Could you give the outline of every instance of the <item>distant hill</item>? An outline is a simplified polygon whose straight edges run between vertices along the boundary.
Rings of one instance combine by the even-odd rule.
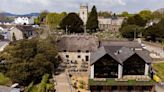
[[[30,17],[33,16],[37,16],[35,17],[39,16],[40,13],[33,13],[20,15],[16,14],[14,14],[6,12],[1,12],[0,15],[7,16],[7,17],[11,17],[24,16]]]

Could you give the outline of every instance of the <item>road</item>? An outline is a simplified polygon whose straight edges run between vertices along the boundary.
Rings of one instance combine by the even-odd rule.
[[[160,46],[157,46],[153,44],[147,42],[143,42],[143,44],[144,44],[146,48],[144,48],[151,52],[156,53],[160,58],[164,58],[164,47]]]

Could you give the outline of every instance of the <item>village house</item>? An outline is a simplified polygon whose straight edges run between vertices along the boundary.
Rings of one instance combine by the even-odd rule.
[[[13,24],[13,20],[0,20],[0,25],[12,25]]]
[[[78,72],[83,71],[87,72],[88,70],[88,65],[90,61],[90,53],[96,51],[99,45],[98,38],[94,36],[78,35],[67,35],[63,36],[57,43],[58,45],[59,54],[63,61],[69,65],[70,67],[69,71],[70,70],[72,72]]]
[[[91,91],[92,92],[128,92],[139,92],[141,91],[152,92],[154,87],[155,83],[151,78],[149,75],[150,75],[151,65],[151,59],[147,50],[143,49],[141,45],[137,42],[115,41],[113,42],[107,41],[100,43],[102,44],[100,48],[98,48],[96,52],[91,53],[91,57],[90,64],[91,68],[90,72],[89,87]]]
[[[34,17],[30,17],[22,16],[24,17],[19,17],[15,18],[14,23],[14,24],[21,25],[29,25],[34,24]]]
[[[14,40],[13,37],[14,36],[15,36],[15,40],[20,40],[22,39],[31,37],[35,35],[37,33],[35,31],[37,30],[31,26],[16,26],[11,28],[10,27],[9,34],[10,32],[9,40],[12,41]]]
[[[26,38],[32,37],[37,33],[35,32],[36,30],[37,29],[31,26],[23,25],[0,25],[0,33],[3,37],[4,35],[4,40],[14,41],[13,40],[13,36],[15,36],[15,40],[20,40]]]
[[[157,19],[152,19],[147,22],[145,28],[147,28],[154,25],[159,23],[161,20],[162,19],[159,19],[155,18]]]
[[[102,17],[98,17],[99,25],[99,29],[102,31],[107,31],[114,32],[118,32],[121,27],[122,24],[124,19],[123,17],[118,17],[113,15],[112,17],[106,18]]]

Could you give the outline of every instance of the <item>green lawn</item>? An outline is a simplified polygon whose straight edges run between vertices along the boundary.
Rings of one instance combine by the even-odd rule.
[[[156,74],[159,78],[160,76],[160,78],[164,83],[164,63],[156,63],[158,64],[153,64],[153,68],[156,72]]]
[[[118,87],[118,85],[123,86],[129,86],[140,85],[140,86],[144,85],[151,86],[155,84],[155,81],[152,80],[148,81],[138,81],[134,80],[122,81],[115,81],[115,79],[113,78],[108,78],[107,81],[95,81],[91,79],[89,81],[89,85],[109,85],[113,86],[117,85]]]
[[[9,78],[5,77],[1,72],[0,74],[0,85],[6,85],[10,86],[12,84]]]

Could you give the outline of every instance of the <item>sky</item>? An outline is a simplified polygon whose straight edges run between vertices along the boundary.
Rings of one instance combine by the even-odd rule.
[[[164,0],[0,0],[0,11],[13,13],[18,14],[25,14],[35,12],[40,12],[44,10],[47,10],[51,12],[64,12],[62,11],[69,12],[78,12],[80,4],[88,4],[90,9],[91,9],[93,5],[96,5],[98,11],[111,11],[116,13],[120,13],[124,11],[127,11],[131,13],[136,13],[140,11],[141,10],[145,9],[156,10],[160,8],[164,8]]]

